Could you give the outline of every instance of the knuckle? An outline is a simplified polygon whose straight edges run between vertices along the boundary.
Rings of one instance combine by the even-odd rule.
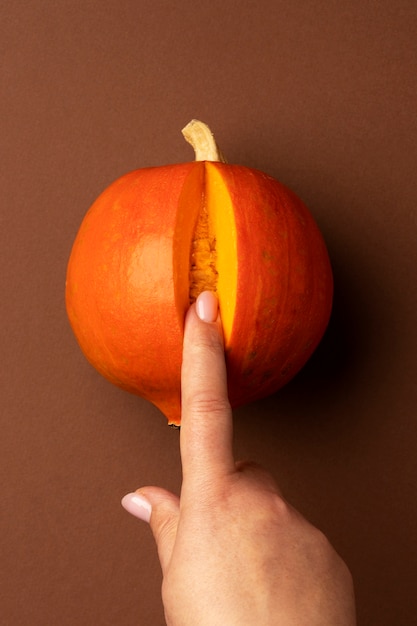
[[[281,495],[277,493],[272,496],[271,504],[273,508],[274,513],[277,519],[282,523],[289,523],[292,517],[292,510],[290,506],[284,499]]]
[[[214,396],[203,393],[199,394],[195,393],[191,399],[190,404],[190,409],[194,416],[199,417],[210,417],[215,418],[217,414],[219,416],[224,415],[225,412],[230,411],[230,404],[227,397],[219,396]]]
[[[310,529],[311,534],[312,542],[315,546],[316,549],[319,553],[333,557],[334,551],[331,545],[329,540],[323,531],[314,526],[310,526],[311,530]]]
[[[224,349],[223,344],[217,332],[216,333],[210,332],[202,336],[200,336],[191,347],[192,352],[198,354],[205,353],[215,357],[223,356]]]
[[[158,540],[162,540],[166,538],[175,534],[178,521],[178,516],[173,513],[169,513],[161,517],[153,524],[154,528],[154,533]],[[151,526],[152,524],[152,516],[151,518]]]

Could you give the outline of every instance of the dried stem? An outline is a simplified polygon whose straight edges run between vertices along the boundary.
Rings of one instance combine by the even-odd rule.
[[[196,120],[192,120],[182,131],[182,133],[187,142],[192,146],[195,152],[195,161],[214,161],[226,163],[226,161],[217,145],[213,135],[208,126],[203,122]]]

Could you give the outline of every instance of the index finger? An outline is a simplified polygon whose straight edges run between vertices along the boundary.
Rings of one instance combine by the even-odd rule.
[[[193,480],[200,482],[208,478],[234,472],[235,468],[232,447],[232,413],[227,392],[227,380],[222,331],[216,296],[211,292],[203,292],[198,298],[196,304],[191,306],[187,314],[185,322],[183,350],[182,379],[181,453],[184,485]]]

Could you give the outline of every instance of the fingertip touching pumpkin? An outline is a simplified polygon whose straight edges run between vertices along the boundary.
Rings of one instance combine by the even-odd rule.
[[[333,289],[332,272],[325,244],[312,215],[293,192],[265,173],[243,166],[226,164],[206,124],[193,120],[182,132],[197,152],[195,162],[139,169],[120,177],[99,196],[85,216],[73,245],[67,269],[66,306],[71,326],[86,358],[109,381],[152,402],[165,414],[170,424],[180,425],[180,377],[184,319],[187,309],[201,291],[209,289],[218,295],[224,334],[230,400],[234,407],[269,395],[287,383],[306,362],[320,341],[329,320]]]

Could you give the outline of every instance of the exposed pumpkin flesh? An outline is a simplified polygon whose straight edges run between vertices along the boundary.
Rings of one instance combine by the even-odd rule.
[[[209,221],[208,209],[206,201],[206,197],[203,197],[194,232],[191,244],[190,267],[190,274],[189,278],[190,284],[189,290],[190,304],[194,302],[200,293],[206,290],[217,292],[217,285],[218,273],[216,267],[217,254],[216,247],[216,238],[212,230],[212,225]]]
[[[201,202],[192,238],[190,256],[190,286],[189,296],[191,304],[203,290],[213,290],[218,296],[222,319],[223,329],[226,342],[231,333],[236,300],[238,263],[237,254],[236,228],[232,203],[225,183],[215,164],[210,162],[205,162],[205,169]]]

